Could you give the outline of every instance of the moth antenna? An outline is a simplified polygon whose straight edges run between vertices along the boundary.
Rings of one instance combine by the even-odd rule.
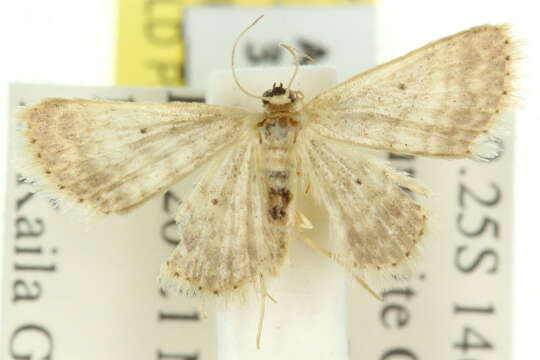
[[[266,297],[272,301],[273,303],[277,304],[277,300],[273,297],[267,292],[266,293]]]
[[[287,86],[287,92],[288,94],[291,90],[290,89],[294,80],[296,76],[300,65],[299,61],[301,57],[304,57],[311,61],[314,61],[314,59],[305,53],[300,50],[295,48],[290,45],[282,43],[280,43],[279,46],[287,50],[291,53],[294,58],[295,69],[293,74]]]
[[[264,15],[261,15],[256,19],[241,32],[238,36],[233,46],[231,57],[231,67],[234,80],[239,89],[248,96],[260,99],[265,101],[265,97],[259,96],[251,93],[244,88],[240,83],[236,74],[235,63],[235,58],[236,48],[239,42],[243,35],[255,25]]]

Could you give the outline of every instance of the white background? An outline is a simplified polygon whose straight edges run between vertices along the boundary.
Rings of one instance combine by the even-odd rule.
[[[388,60],[427,42],[477,24],[508,22],[514,24],[515,35],[523,41],[522,79],[520,84],[522,101],[516,125],[516,189],[514,302],[515,322],[514,359],[531,359],[537,356],[537,327],[540,321],[540,285],[538,281],[540,271],[537,209],[533,207],[540,201],[540,176],[537,165],[539,155],[540,111],[540,44],[537,6],[535,1],[527,0],[467,0],[438,1],[432,0],[382,0],[378,6],[378,29],[380,44],[379,62]],[[0,203],[3,209],[5,192],[6,144],[7,84],[12,81],[39,83],[50,83],[92,85],[110,85],[114,80],[115,24],[116,18],[115,0],[0,0]],[[2,237],[5,225],[0,221]]]

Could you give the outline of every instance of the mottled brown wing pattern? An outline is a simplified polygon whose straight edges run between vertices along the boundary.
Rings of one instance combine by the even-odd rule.
[[[436,41],[394,60],[358,75],[313,99],[305,108],[310,120],[309,126],[324,136],[372,148],[396,152],[445,157],[463,157],[474,155],[474,143],[479,140],[484,141],[491,139],[481,136],[489,131],[494,121],[512,102],[511,95],[515,70],[516,46],[509,34],[508,26],[485,25],[476,27]],[[476,154],[490,158],[491,154]]]
[[[187,200],[182,203],[175,216],[180,232],[180,243],[162,267],[160,277],[163,285],[193,293],[209,295],[219,295],[230,294],[244,289],[244,285],[250,283],[256,287],[265,275],[276,275],[287,254],[288,242],[292,230],[290,226],[270,224],[270,220],[267,191],[264,187],[263,174],[261,170],[258,138],[250,136],[225,154],[215,159],[207,173]]]
[[[103,213],[124,211],[142,202],[158,192],[165,191],[168,187],[240,138],[245,132],[245,119],[250,113],[238,108],[191,103],[139,103],[75,99],[48,99],[35,106],[24,109],[18,117],[24,121],[26,139],[29,147],[26,151],[31,158],[36,172],[45,174],[46,179],[55,189],[67,194],[76,202],[87,204]]]
[[[356,151],[354,153],[345,145],[324,138],[307,129],[302,138],[302,145],[299,149],[302,165],[306,164],[308,181],[312,184],[314,195],[327,210],[331,227],[330,236],[336,241],[338,261],[355,274],[361,275],[368,270],[387,270],[400,265],[415,253],[417,245],[425,231],[426,221],[426,211],[398,186],[406,187],[414,191],[425,194],[425,190],[415,183],[412,179],[398,173],[389,167]]]
[[[394,152],[454,158],[472,156],[488,159],[494,154],[477,151],[477,145],[491,139],[490,132],[496,119],[512,102],[516,46],[506,26],[483,25],[439,40],[357,76],[315,97],[298,114],[291,104],[300,91],[277,93],[275,115],[295,117],[294,126],[301,128],[287,147],[261,146],[264,140],[256,130],[264,124],[263,117],[238,108],[189,103],[135,103],[73,99],[49,99],[20,113],[32,166],[58,191],[68,194],[73,200],[105,213],[128,210],[171,185],[207,161],[211,161],[207,172],[187,200],[182,203],[176,215],[180,231],[179,245],[162,267],[160,278],[165,286],[206,295],[233,294],[251,282],[265,297],[264,280],[266,276],[277,274],[286,256],[293,229],[290,223],[270,222],[295,211],[294,198],[297,173],[302,175],[302,184],[310,184],[317,199],[326,207],[331,223],[331,236],[336,239],[338,261],[356,276],[363,276],[372,270],[384,273],[405,263],[416,251],[426,227],[426,212],[400,186],[425,195],[425,190],[409,178],[350,147],[355,145]],[[293,155],[295,161],[281,161],[278,167],[261,166],[262,150],[270,154],[282,152]],[[287,178],[287,182],[274,180],[270,189],[263,176]],[[280,128],[274,134],[280,139],[286,131]],[[275,123],[286,129],[288,122],[281,121]]]

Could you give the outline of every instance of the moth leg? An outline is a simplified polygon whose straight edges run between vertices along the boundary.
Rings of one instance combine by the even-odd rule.
[[[203,299],[202,301],[198,303],[197,307],[202,319],[205,320],[209,319],[208,318],[208,314],[206,310],[206,305]]]
[[[304,194],[307,195],[311,192],[311,182],[309,178],[309,177],[302,176],[305,174],[301,171],[298,171],[297,169],[296,173],[297,177],[304,177],[304,178],[300,185],[298,186],[301,188],[305,187],[305,189],[303,189]]]
[[[266,118],[263,119],[263,120],[257,123],[257,127],[261,127],[264,126],[265,122],[266,122]]]
[[[355,280],[366,290],[378,300],[381,302],[384,302],[384,298],[371,288],[369,286],[362,278],[358,276],[354,276]]]
[[[257,333],[256,338],[256,347],[258,351],[260,348],[260,343],[262,332],[265,313],[266,305],[266,298],[268,298],[275,303],[277,303],[275,299],[268,293],[265,281],[263,276],[261,273],[260,280],[261,298],[260,313]]]
[[[304,234],[300,234],[300,238],[308,245],[322,254],[335,261],[338,263],[341,263],[338,255],[321,246],[310,238]],[[385,300],[374,290],[359,276],[353,275],[354,279],[367,291],[378,300],[382,302]]]
[[[300,234],[300,238],[308,245],[315,250],[335,261],[339,262],[338,255],[323,247],[304,234]]]
[[[313,226],[310,220],[303,214],[299,211],[297,209],[296,214],[296,216],[295,223],[300,231],[304,229],[313,229]]]

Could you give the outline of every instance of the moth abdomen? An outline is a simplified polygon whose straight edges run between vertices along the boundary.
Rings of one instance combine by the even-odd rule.
[[[299,131],[298,123],[294,121],[292,113],[277,113],[271,112],[266,114],[264,125],[260,127],[263,167],[266,186],[267,208],[267,213],[271,222],[277,225],[284,225],[288,224],[292,212],[291,207],[293,199],[291,174],[294,173],[294,163],[291,152],[297,132]]]

